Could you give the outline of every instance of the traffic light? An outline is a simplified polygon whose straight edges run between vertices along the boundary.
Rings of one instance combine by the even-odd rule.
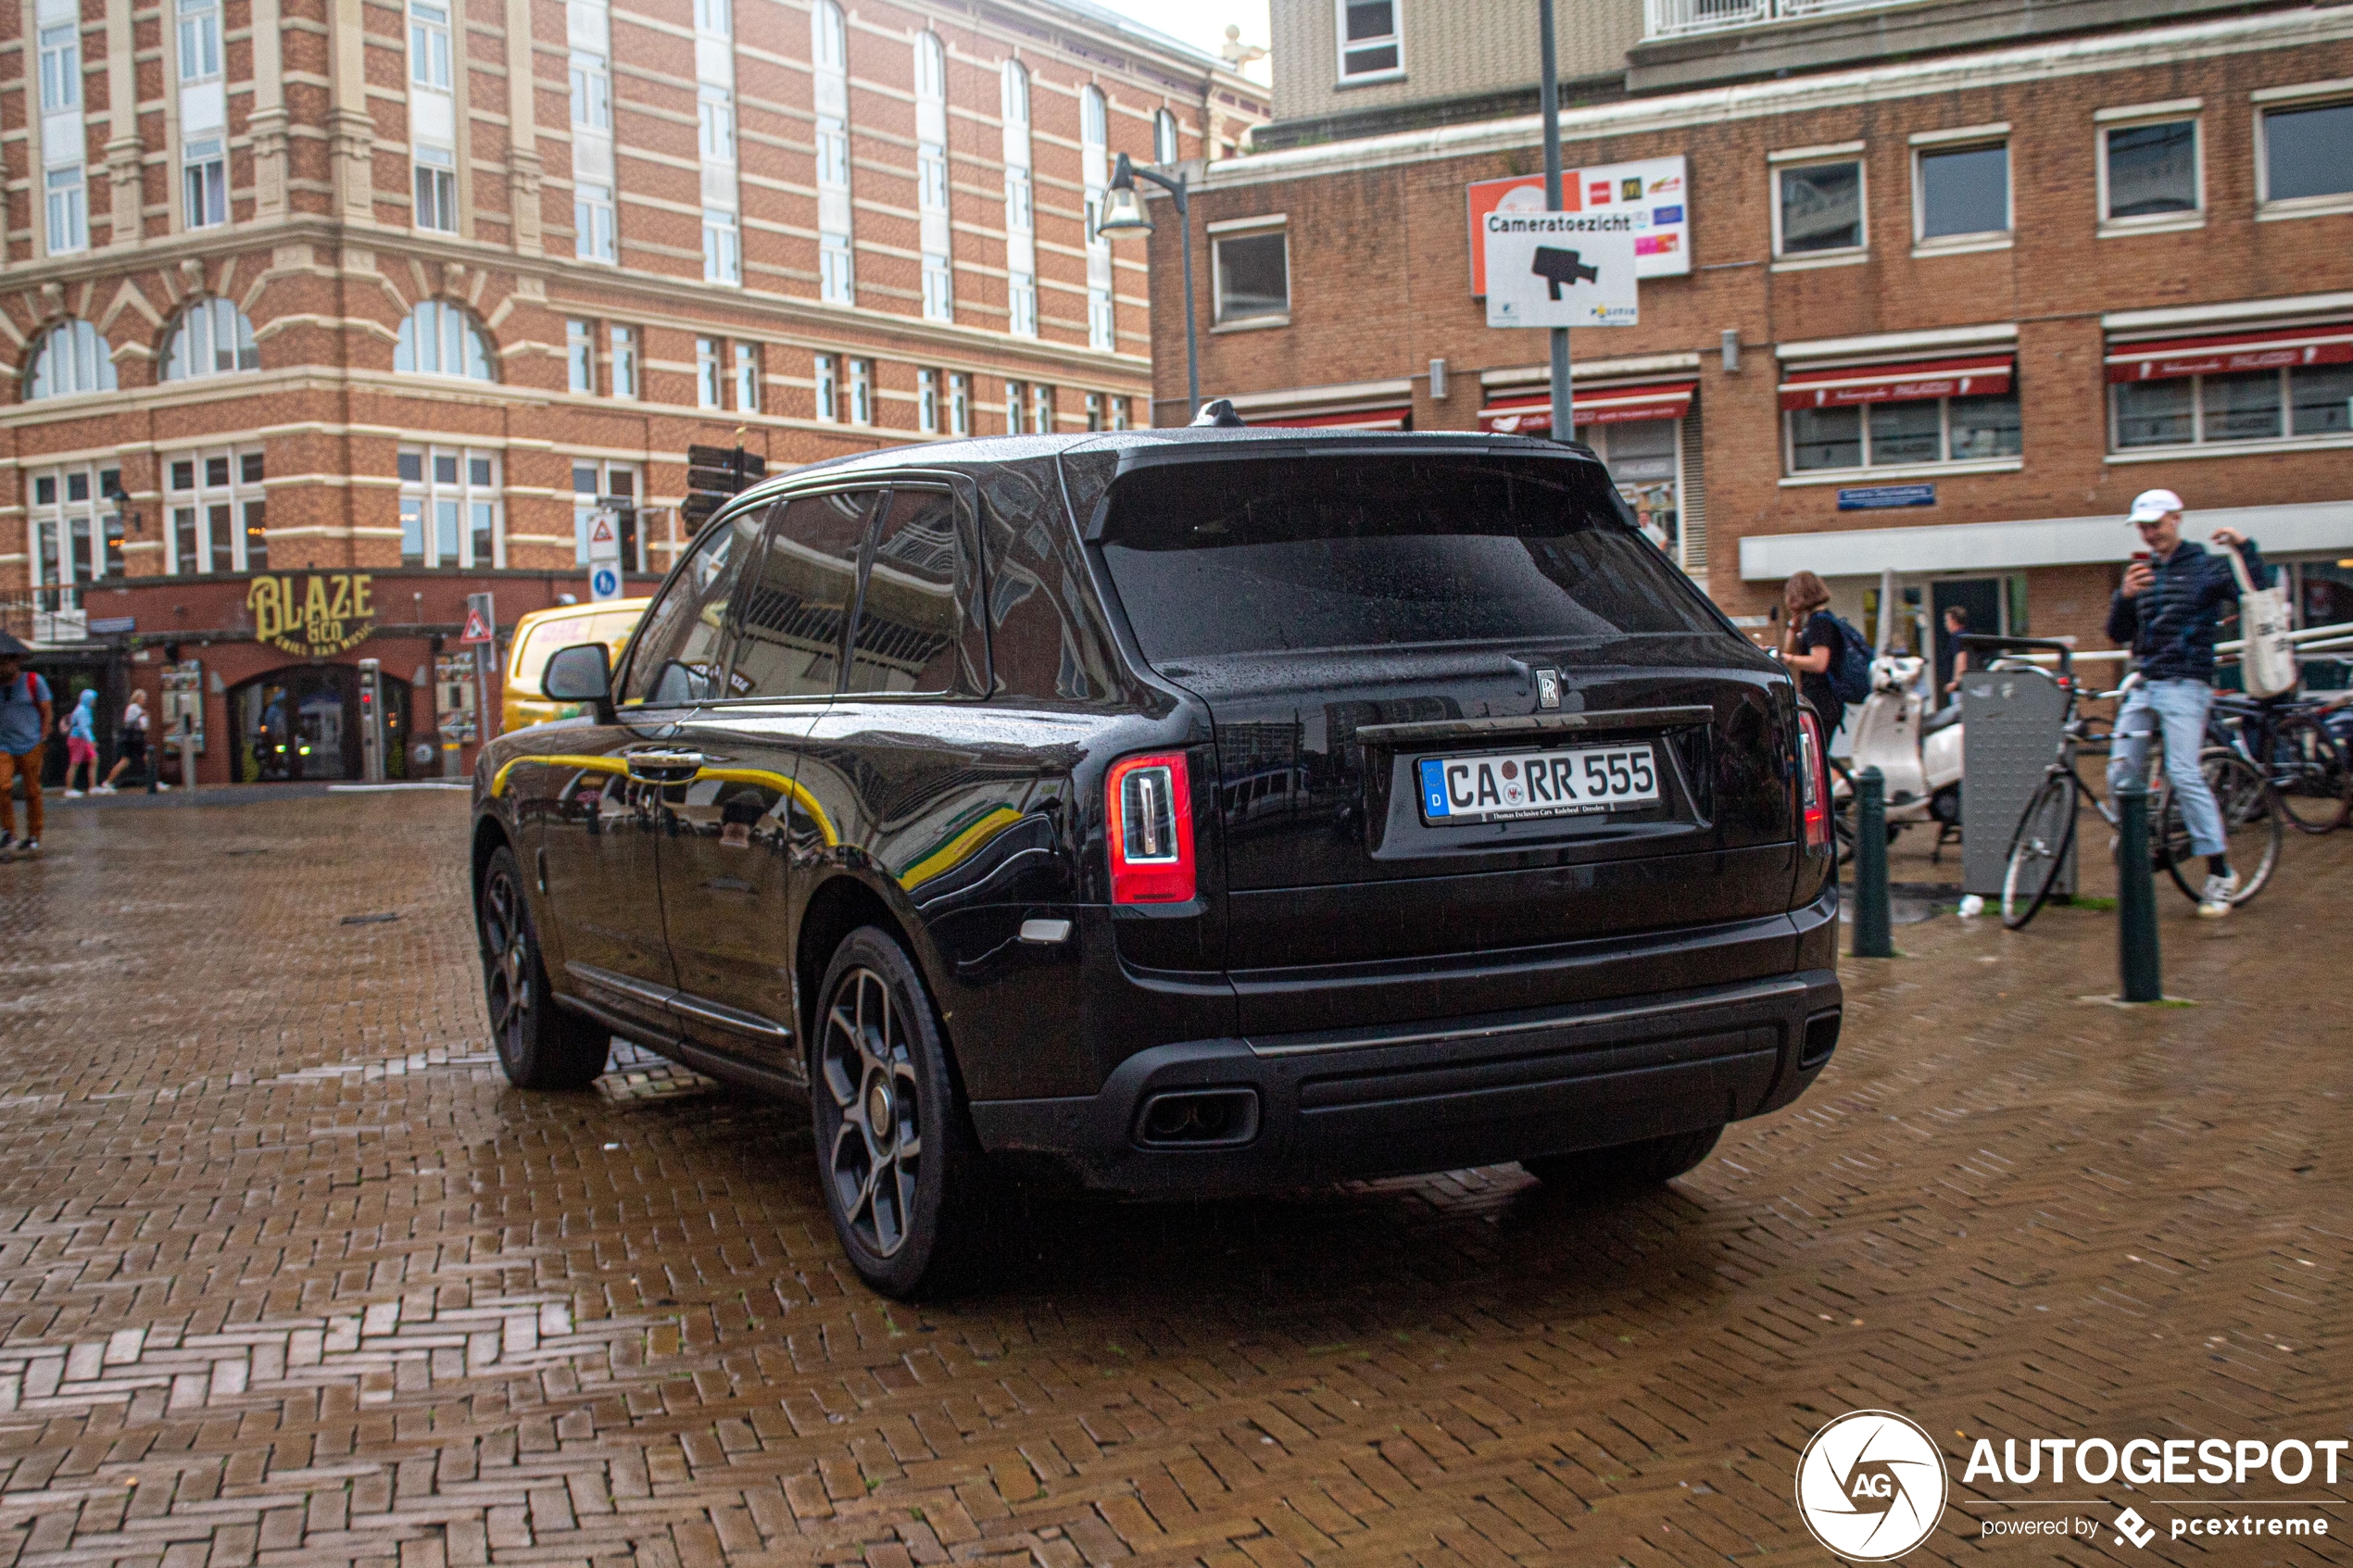
[[[747,452],[741,445],[730,448],[691,444],[688,449],[687,491],[681,510],[688,528],[697,532],[732,497],[766,475],[766,462],[763,457]]]

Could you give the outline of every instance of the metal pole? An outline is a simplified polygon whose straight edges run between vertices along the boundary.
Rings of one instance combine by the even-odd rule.
[[[1543,120],[1546,210],[1556,212],[1564,209],[1563,176],[1560,141],[1554,0],[1540,0],[1541,58],[1541,103]],[[1551,433],[1554,440],[1565,442],[1574,439],[1570,358],[1567,329],[1555,327],[1550,331],[1550,377]]]
[[[1189,396],[1187,420],[1190,420],[1198,411],[1202,401],[1198,358],[1196,319],[1187,177],[1180,171],[1170,187],[1180,220],[1180,233],[1182,241],[1182,276],[1184,294]]]
[[[1864,768],[1856,774],[1855,890],[1854,956],[1860,958],[1894,958],[1889,898],[1884,777],[1876,766]]]
[[[2148,819],[2149,791],[2137,782],[2118,785],[2111,795],[2119,812],[2118,885],[2120,1000],[2130,1003],[2150,1003],[2163,999]]]

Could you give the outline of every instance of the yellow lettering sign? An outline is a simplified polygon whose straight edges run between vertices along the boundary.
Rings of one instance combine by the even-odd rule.
[[[369,589],[371,580],[366,573],[314,573],[302,577],[258,575],[249,584],[247,604],[254,620],[256,639],[301,657],[322,658],[346,651],[366,639],[372,628],[373,609]]]

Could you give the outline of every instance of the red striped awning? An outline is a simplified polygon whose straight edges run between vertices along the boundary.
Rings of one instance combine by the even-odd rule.
[[[2111,345],[2106,358],[2107,381],[2113,383],[2181,378],[2194,375],[2353,362],[2353,322],[2324,327],[2290,329],[2154,342]]]
[[[1572,388],[1572,417],[1578,424],[1599,424],[1681,418],[1687,416],[1698,384],[1694,380],[1593,388]],[[1499,396],[1479,409],[1480,428],[1501,433],[1545,433],[1552,428],[1549,387]]]
[[[2013,356],[2000,355],[1798,371],[1780,384],[1780,407],[1786,410],[1901,401],[1921,401],[1950,396],[1996,395],[2010,390],[2013,374]]]
[[[1258,428],[1328,428],[1378,431],[1403,431],[1410,419],[1410,406],[1400,407],[1327,413],[1286,415],[1279,413],[1248,419],[1246,423]]]

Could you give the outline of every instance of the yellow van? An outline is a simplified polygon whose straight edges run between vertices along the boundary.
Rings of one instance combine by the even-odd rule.
[[[563,606],[530,612],[522,617],[515,630],[504,682],[502,704],[503,732],[577,715],[583,709],[579,704],[551,702],[543,696],[542,676],[552,655],[565,647],[591,642],[605,642],[615,662],[651,599],[633,598]]]

